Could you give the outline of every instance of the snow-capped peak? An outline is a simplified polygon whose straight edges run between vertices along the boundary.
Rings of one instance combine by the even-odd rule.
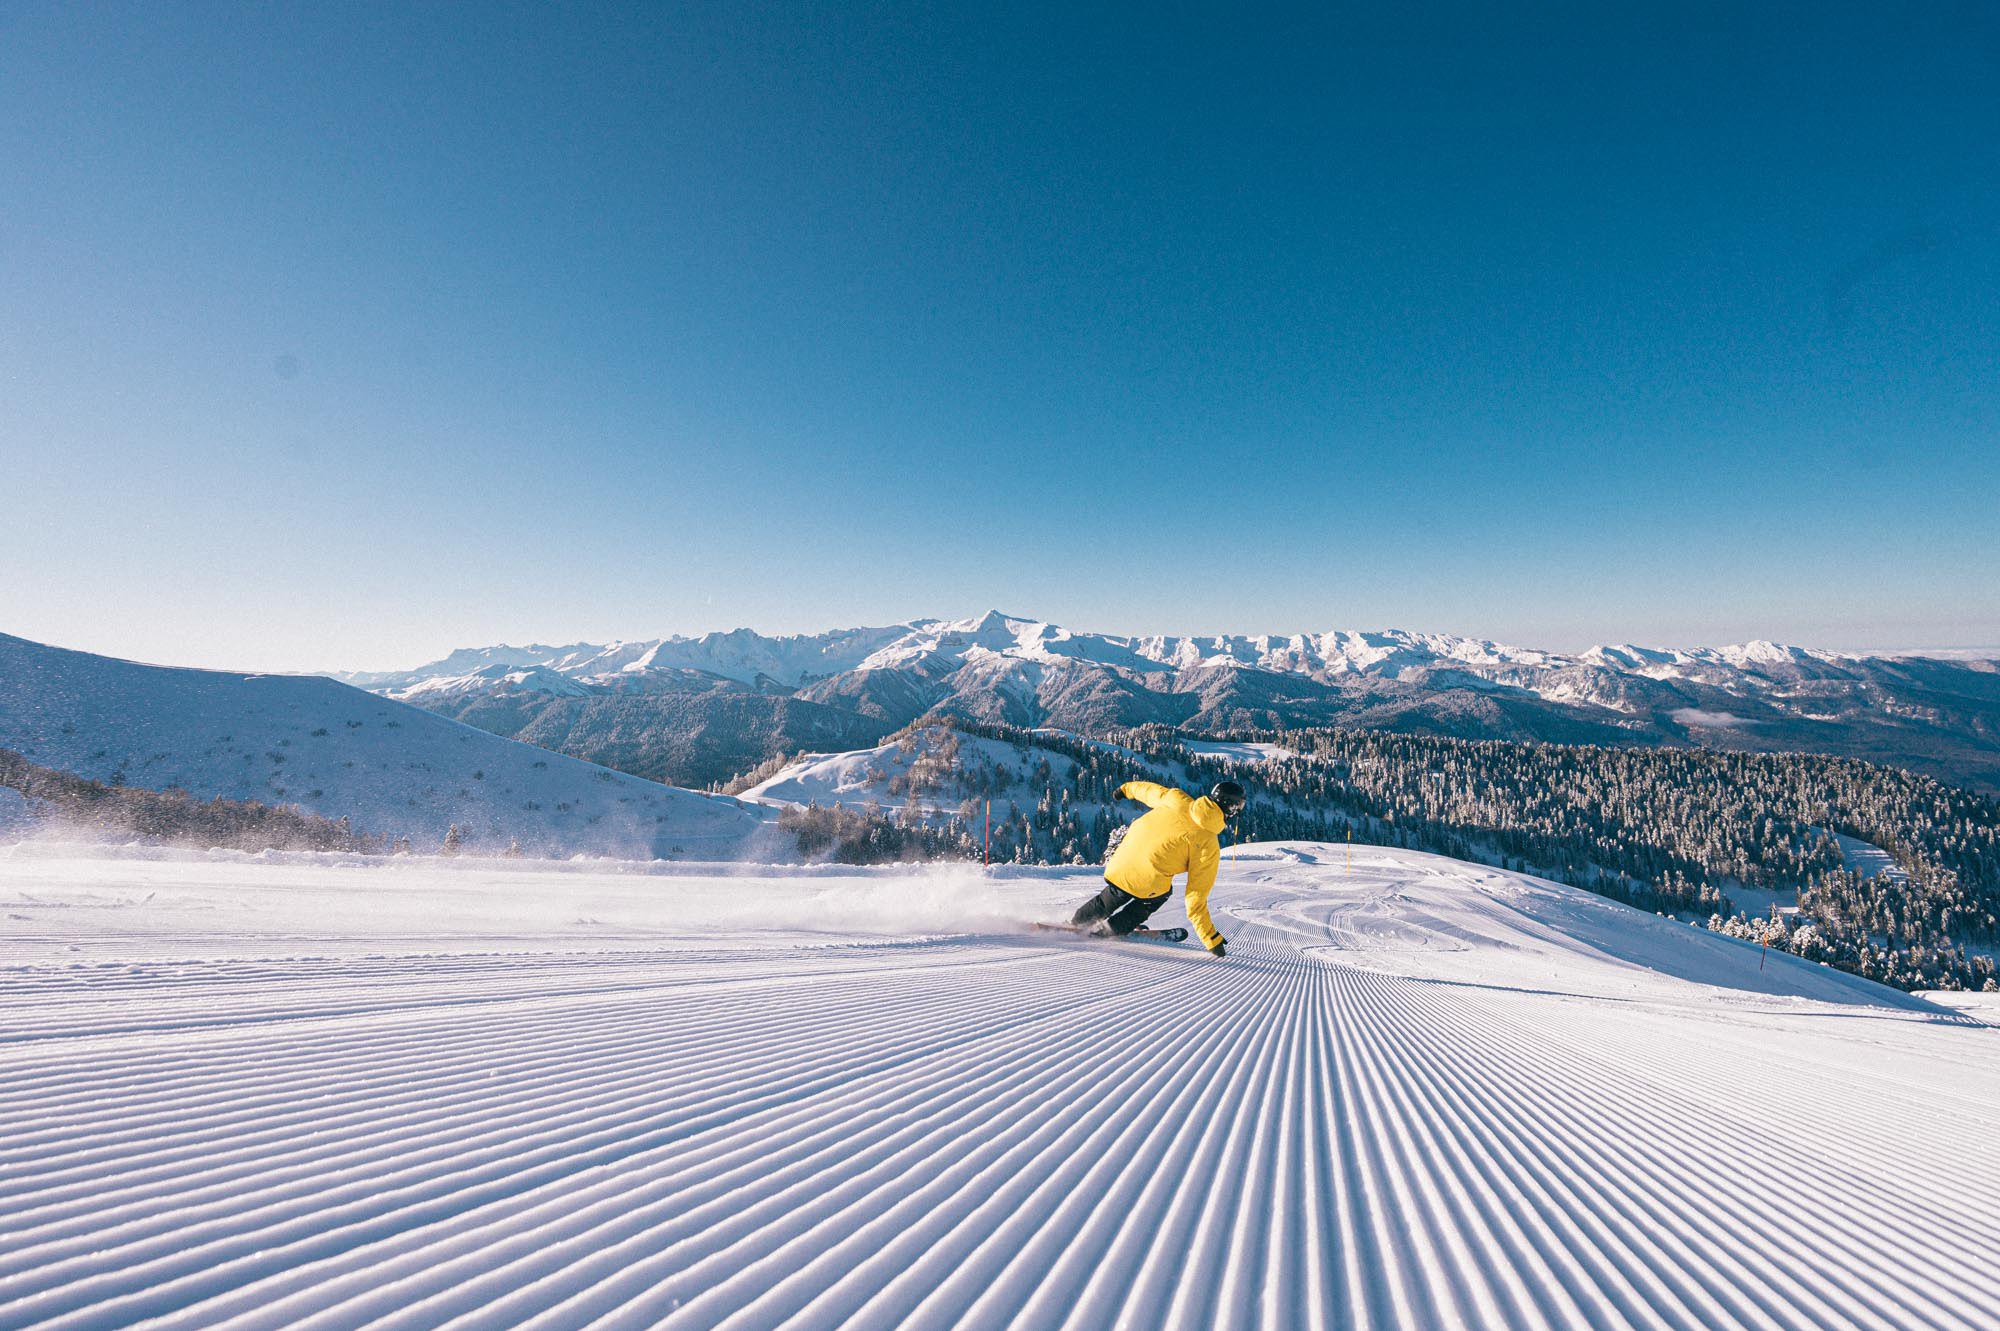
[[[1578,659],[1584,664],[1622,671],[1642,671],[1658,667],[1674,665],[1686,659],[1682,652],[1643,647],[1635,644],[1623,644],[1594,646],[1582,653]]]
[[[646,687],[648,678],[695,673],[762,687],[800,688],[814,681],[858,671],[911,671],[933,682],[968,669],[988,688],[1012,676],[1017,686],[1051,667],[1094,667],[1133,676],[1227,669],[1301,675],[1329,685],[1354,675],[1409,682],[1480,675],[1557,700],[1576,700],[1577,684],[1538,678],[1537,673],[1587,667],[1615,674],[1665,680],[1729,671],[1754,676],[1764,670],[1844,673],[1847,657],[1759,640],[1720,648],[1660,649],[1623,642],[1569,655],[1457,635],[1389,629],[1280,634],[1136,637],[1075,631],[1050,622],[994,609],[962,619],[930,619],[811,635],[769,636],[744,628],[706,634],[555,647],[463,649],[408,674],[352,677],[355,683],[398,697],[437,696],[489,688],[536,689],[563,695],[562,678],[587,688]],[[1627,702],[1595,686],[1585,686],[1586,699],[1623,709]]]
[[[1799,647],[1779,644],[1766,640],[1756,640],[1745,643],[1714,648],[1712,653],[1718,658],[1738,667],[1769,664],[1798,664],[1820,659],[1824,655]]]

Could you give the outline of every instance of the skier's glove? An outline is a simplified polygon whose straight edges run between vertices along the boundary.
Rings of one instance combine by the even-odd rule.
[[[1226,956],[1226,940],[1219,939],[1207,949],[1214,956],[1218,958],[1222,958]]]

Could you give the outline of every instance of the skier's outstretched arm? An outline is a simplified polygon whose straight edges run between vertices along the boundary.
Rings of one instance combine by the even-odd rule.
[[[1202,944],[1214,953],[1225,941],[1213,921],[1208,908],[1208,898],[1217,876],[1219,864],[1219,844],[1211,841],[1194,849],[1190,859],[1185,896],[1185,902],[1188,918]]]
[[[1157,807],[1168,794],[1172,793],[1169,788],[1149,781],[1134,780],[1126,783],[1120,787],[1117,793],[1124,798],[1129,798],[1151,807]]]

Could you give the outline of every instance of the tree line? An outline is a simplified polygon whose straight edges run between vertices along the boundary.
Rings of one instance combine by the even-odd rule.
[[[817,829],[814,848],[858,862],[905,858],[979,858],[985,851],[984,800],[993,799],[991,853],[995,861],[1050,864],[1101,863],[1111,832],[1129,817],[1110,808],[1118,785],[1138,777],[1202,788],[1226,776],[1244,782],[1252,798],[1231,833],[1237,840],[1352,840],[1422,850],[1555,879],[1650,910],[1671,913],[1904,988],[1997,987],[1991,951],[2000,934],[2000,802],[1900,769],[1832,756],[1540,744],[1336,729],[1242,732],[1224,738],[1271,744],[1287,755],[1246,764],[1188,750],[1182,733],[1158,726],[1116,733],[1111,743],[960,718],[930,718],[894,737],[908,763],[881,783],[886,800],[862,811],[801,810],[793,819]],[[1894,867],[1872,874],[1848,863],[1840,836],[1881,848]],[[956,741],[961,733],[1013,745],[1023,776]],[[1730,896],[1752,892],[1796,895],[1796,908],[1746,914]]]
[[[201,801],[182,788],[157,791],[104,783],[35,764],[17,752],[0,747],[0,787],[12,788],[46,809],[42,815],[53,827],[201,849],[220,848],[247,850],[375,851],[381,848],[373,839],[351,830],[345,818],[335,822],[294,807],[220,798]]]

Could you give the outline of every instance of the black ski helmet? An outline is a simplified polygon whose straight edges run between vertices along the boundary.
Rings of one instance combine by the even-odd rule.
[[[1237,781],[1225,779],[1215,784],[1208,797],[1220,807],[1227,817],[1233,818],[1242,811],[1246,802],[1246,791]]]

